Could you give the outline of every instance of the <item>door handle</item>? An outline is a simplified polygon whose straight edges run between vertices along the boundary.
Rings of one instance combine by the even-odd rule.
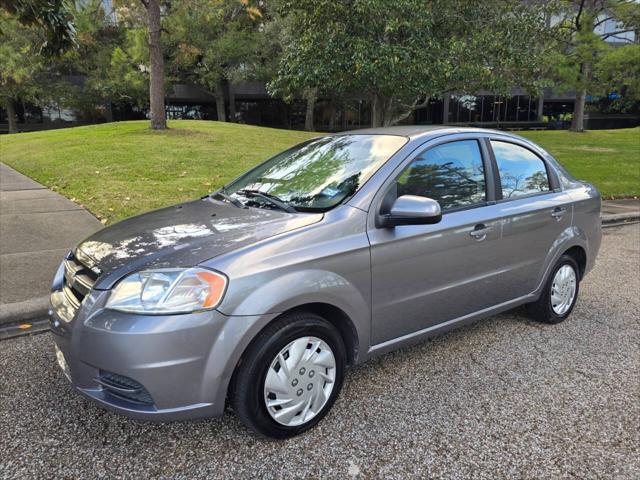
[[[492,227],[484,225],[485,224],[477,224],[473,230],[469,232],[470,236],[471,236],[477,240],[480,241],[484,240],[486,237],[488,232],[492,231]]]
[[[551,216],[554,218],[558,221],[560,221],[567,211],[567,209],[563,207],[557,207],[552,211]]]

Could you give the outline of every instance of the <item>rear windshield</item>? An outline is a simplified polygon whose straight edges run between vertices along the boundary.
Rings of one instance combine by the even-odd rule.
[[[407,142],[407,137],[391,135],[377,135],[355,134],[347,135],[329,136],[312,140],[281,153],[263,163],[226,187],[224,191],[246,204],[270,208],[269,202],[255,192],[268,195],[300,211],[327,211],[355,193],[385,162]]]

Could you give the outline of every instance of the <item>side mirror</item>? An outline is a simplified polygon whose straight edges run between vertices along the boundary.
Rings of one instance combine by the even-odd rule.
[[[385,228],[391,228],[401,225],[413,225],[434,224],[440,222],[442,217],[441,210],[439,203],[432,199],[425,197],[410,195],[403,195],[396,199],[391,208],[389,214],[382,215],[380,225]]]

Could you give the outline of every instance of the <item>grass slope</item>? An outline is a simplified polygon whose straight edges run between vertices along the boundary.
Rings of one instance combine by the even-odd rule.
[[[136,121],[0,136],[0,160],[14,168],[86,207],[99,218],[108,223],[155,208],[198,197],[219,187],[263,159],[311,137],[309,133],[216,122],[198,121],[169,121],[170,130],[161,132],[149,130],[147,121]]]
[[[595,184],[605,198],[613,198],[634,197],[640,195],[640,128],[588,131],[584,133],[575,133],[567,131],[528,131],[519,133],[542,146],[567,168],[577,178]]]
[[[170,131],[159,132],[148,130],[148,121],[116,123],[13,135],[0,135],[0,160],[81,204],[108,223],[158,207],[197,197],[217,188],[258,162],[277,152],[318,134],[206,121],[169,121]],[[591,131],[584,134],[574,134],[562,131],[523,132],[525,136],[545,147],[577,177],[595,183],[605,197],[636,196],[640,194],[640,128],[623,130]]]

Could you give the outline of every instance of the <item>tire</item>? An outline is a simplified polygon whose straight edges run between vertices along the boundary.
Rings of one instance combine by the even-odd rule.
[[[316,314],[304,312],[294,312],[284,315],[263,330],[247,349],[234,374],[230,396],[230,403],[238,418],[248,427],[263,436],[280,439],[295,436],[315,426],[329,411],[341,390],[346,362],[346,351],[341,335],[331,323]]]
[[[580,269],[575,259],[568,255],[563,255],[557,262],[551,272],[546,282],[540,297],[537,301],[527,305],[527,310],[530,317],[540,322],[551,324],[556,324],[565,320],[571,313],[577,300],[579,292],[580,274]],[[571,291],[571,287],[564,287],[566,294],[553,297],[554,290],[562,292],[563,285],[559,287],[556,285],[556,277],[560,271],[569,273],[569,281],[571,277],[571,274],[567,267],[572,268],[575,285],[573,295],[570,301],[567,299]],[[567,283],[558,279],[558,285],[562,285]],[[557,300],[559,298],[564,298],[564,303]]]

